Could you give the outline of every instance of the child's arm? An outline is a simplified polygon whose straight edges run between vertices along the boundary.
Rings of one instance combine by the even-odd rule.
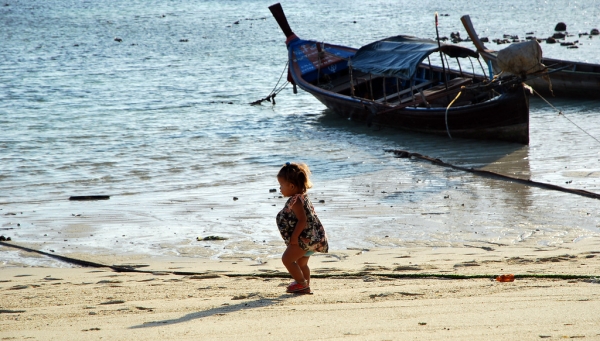
[[[306,225],[307,218],[301,200],[296,200],[296,201],[291,208],[295,215],[298,220],[291,236],[289,244],[298,245],[298,241],[301,233],[304,229]]]

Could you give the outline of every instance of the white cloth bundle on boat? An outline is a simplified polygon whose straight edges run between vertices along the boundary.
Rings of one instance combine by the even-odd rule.
[[[537,40],[530,40],[525,42],[515,43],[504,49],[500,50],[497,54],[497,61],[498,65],[504,73],[509,73],[519,75],[530,74],[546,70],[545,65],[541,63],[542,57],[542,49]]]

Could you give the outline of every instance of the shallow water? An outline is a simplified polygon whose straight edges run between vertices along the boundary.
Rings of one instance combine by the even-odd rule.
[[[125,3],[54,0],[41,3],[34,1],[12,1],[0,9],[0,37],[3,42],[0,67],[0,233],[18,242],[61,254],[135,254],[204,257],[277,258],[283,247],[273,219],[285,200],[268,191],[278,186],[274,175],[285,161],[305,161],[313,171],[313,201],[330,237],[332,249],[462,243],[528,243],[553,246],[599,235],[598,200],[490,179],[414,160],[397,159],[386,149],[401,149],[428,155],[456,165],[485,169],[530,180],[600,193],[600,112],[600,101],[548,99],[555,108],[538,98],[531,98],[530,145],[464,141],[372,128],[340,119],[307,94],[286,88],[276,97],[277,104],[247,105],[270,94],[286,65],[284,37],[268,10],[269,1],[129,1]],[[542,43],[545,56],[600,63],[600,37],[581,38],[576,34],[599,26],[599,2],[496,1],[493,5],[474,8],[466,1],[401,4],[391,1],[341,2],[298,1],[282,4],[293,30],[301,37],[354,46],[399,33],[435,38],[434,12],[440,12],[440,36],[458,31],[466,38],[459,17],[468,13],[480,35],[492,39],[507,34],[550,36],[556,23],[562,20],[580,43],[578,50]],[[24,254],[0,248],[5,265],[22,262]],[[69,201],[71,195],[111,195],[110,200],[85,202]],[[230,239],[220,242],[197,242],[196,236],[219,235]],[[46,261],[42,258],[27,258],[27,265]]]

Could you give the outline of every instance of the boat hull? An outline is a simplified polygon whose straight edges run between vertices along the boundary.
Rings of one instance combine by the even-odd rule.
[[[568,98],[598,99],[598,93],[600,90],[600,64],[596,64],[547,58],[542,58],[540,62],[548,68],[548,74],[549,82],[542,77],[536,77],[526,80],[526,84],[530,85],[535,91],[544,96],[548,96]],[[486,63],[491,63],[494,73],[498,74],[502,71],[497,64],[497,51],[487,49],[479,38],[468,15],[463,15],[461,20],[471,40]]]
[[[340,116],[358,122],[368,122],[383,127],[389,127],[408,131],[461,138],[484,140],[495,140],[525,144],[529,144],[529,99],[522,85],[512,92],[490,101],[476,105],[450,108],[447,114],[445,108],[426,109],[414,108],[406,108],[375,115],[374,119],[370,108],[363,103],[350,99],[333,96],[320,92],[312,92],[310,88],[303,89],[311,94],[328,108]]]
[[[549,96],[573,98],[584,98],[597,99],[600,91],[600,65],[574,62],[569,62],[545,58],[541,60],[544,65],[549,66],[549,82],[540,77],[532,79],[526,81],[526,83],[534,88],[539,93],[544,96]],[[566,66],[567,69],[555,71],[554,65]],[[589,69],[591,71],[576,71]]]
[[[453,46],[445,46],[413,37],[395,36],[366,45],[359,49],[297,38],[290,27],[279,3],[269,7],[285,36],[289,62],[288,79],[294,85],[311,94],[328,108],[342,117],[355,121],[414,132],[461,138],[504,141],[523,144],[529,144],[529,100],[521,79],[517,77],[490,80],[481,75],[432,65],[423,61],[432,53],[439,51],[457,58],[472,57],[478,53]]]
[[[348,92],[332,91],[314,85],[303,77],[303,69],[294,51],[300,46],[304,46],[299,49],[306,51],[306,46],[316,42],[301,41],[301,43],[288,45],[289,69],[292,81],[305,91],[311,94],[328,108],[342,117],[358,122],[364,122],[382,127],[389,127],[407,131],[459,138],[502,141],[523,144],[529,144],[529,95],[522,84],[518,84],[502,95],[482,103],[465,105],[451,105],[446,111],[446,107],[430,108],[409,106],[398,109],[348,94]],[[354,53],[355,49],[339,45],[326,44],[323,46],[345,51],[349,53]],[[432,72],[442,72],[442,68],[424,65],[420,66]],[[457,71],[447,69],[446,73],[451,74]]]

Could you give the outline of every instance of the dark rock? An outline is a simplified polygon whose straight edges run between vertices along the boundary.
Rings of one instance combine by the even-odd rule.
[[[5,314],[17,314],[24,313],[27,311],[23,310],[16,310],[0,309],[0,314],[4,313]]]
[[[459,32],[452,32],[450,36],[451,39],[453,43],[457,43],[462,41],[461,37]]]
[[[118,304],[122,304],[126,302],[123,300],[110,300],[112,301],[108,301],[100,303],[102,305],[107,305]]]
[[[597,29],[595,28],[591,30],[590,35],[600,35],[600,31]]]
[[[484,37],[480,38],[481,42],[489,42],[489,38],[487,37]]]
[[[197,237],[198,242],[199,241],[214,241],[223,240],[227,240],[228,238],[217,236],[208,236],[203,238]]]
[[[546,43],[551,44],[555,44],[557,42],[555,38],[551,37],[546,39]]]
[[[110,198],[110,196],[106,195],[88,195],[86,196],[71,196],[70,195],[69,200],[74,201],[82,201],[101,200],[109,200]]]
[[[555,27],[555,31],[559,32],[563,32],[566,31],[567,28],[565,23],[561,22],[559,22]]]
[[[233,200],[236,201],[238,200],[238,197],[233,197]]]
[[[277,190],[275,189],[270,189],[269,192],[272,193],[277,192]]]
[[[556,39],[564,39],[566,35],[563,33],[554,33],[552,37]]]
[[[122,42],[122,39],[117,37],[113,39],[115,40],[113,41]]]

